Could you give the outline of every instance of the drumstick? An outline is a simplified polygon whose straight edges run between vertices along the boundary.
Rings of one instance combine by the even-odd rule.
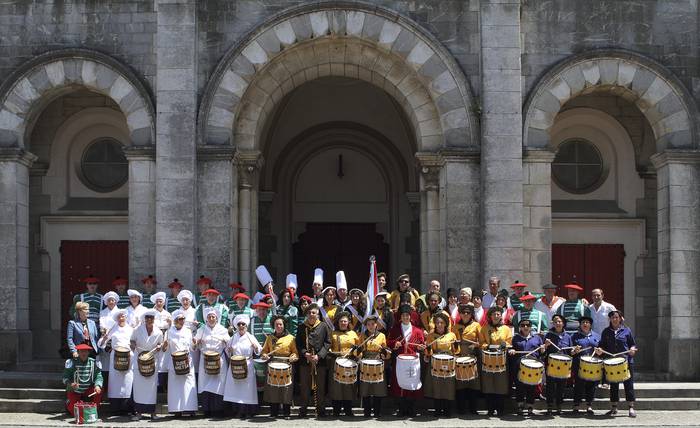
[[[561,348],[560,348],[552,342],[550,341],[552,340],[547,339],[547,341],[559,351],[561,351]]]
[[[91,397],[97,394],[97,392],[94,392],[90,394],[89,393],[88,397]]]
[[[461,341],[467,342],[475,345],[479,345],[479,342],[474,341],[462,338]]]
[[[614,357],[615,357],[629,353],[631,351],[633,351],[631,349],[629,350],[614,354],[609,354],[612,355]],[[605,352],[604,350],[603,352]]]
[[[358,346],[357,347],[358,349],[363,347],[368,341],[376,337],[377,333],[375,331],[375,333],[369,336]],[[342,358],[347,358],[348,355],[352,352],[352,348],[346,352],[343,356]]]
[[[430,342],[431,343],[425,345],[427,349],[428,346],[429,347],[436,342],[443,338],[443,337],[447,335],[445,333],[434,340]]]

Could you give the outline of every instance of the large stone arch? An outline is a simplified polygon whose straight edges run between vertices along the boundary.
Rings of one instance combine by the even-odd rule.
[[[225,55],[208,83],[198,116],[200,143],[208,145],[232,144],[243,150],[259,150],[259,132],[272,108],[285,94],[307,81],[324,76],[345,76],[365,80],[391,93],[402,106],[413,125],[419,151],[435,150],[441,147],[478,146],[477,122],[471,110],[472,98],[466,78],[457,64],[435,38],[412,21],[384,8],[356,3],[335,3],[326,5],[315,3],[291,9],[274,17],[247,36],[240,44]]]
[[[75,87],[83,87],[109,97],[119,105],[126,119],[132,145],[137,146],[152,145],[155,141],[155,109],[150,95],[146,88],[129,68],[110,57],[95,51],[84,49],[65,49],[45,53],[36,57],[24,64],[7,79],[0,88],[0,146],[11,147],[25,147],[25,135],[33,115],[40,109],[36,107]]]
[[[602,90],[616,94],[635,104],[650,123],[655,135],[657,150],[685,148],[698,148],[697,107],[684,85],[664,66],[649,58],[628,51],[607,49],[592,51],[566,59],[544,75],[532,91],[524,109],[524,147],[534,149],[549,146],[549,133],[560,110],[565,103],[576,96]]]

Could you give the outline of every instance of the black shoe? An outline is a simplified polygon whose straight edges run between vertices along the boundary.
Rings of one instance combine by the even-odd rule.
[[[306,406],[301,406],[299,410],[299,417],[302,418],[306,417],[307,415],[308,410]]]
[[[494,416],[495,410],[488,410],[487,415],[489,417]]]

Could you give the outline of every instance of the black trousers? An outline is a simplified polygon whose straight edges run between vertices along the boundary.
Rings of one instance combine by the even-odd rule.
[[[381,409],[382,397],[371,396],[367,396],[362,398],[363,408],[365,414],[369,414],[373,412],[375,417],[381,416]]]
[[[633,377],[634,377],[632,365],[629,363],[630,378],[623,382],[625,393],[625,398],[627,402],[633,402],[636,400],[634,390],[634,386]],[[610,383],[610,400],[613,404],[619,402],[619,383]]]
[[[401,415],[406,416],[415,416],[416,414],[415,403],[415,399],[404,397],[399,398],[399,410]]]
[[[597,382],[587,381],[576,377],[574,388],[574,403],[577,404],[583,399],[585,398],[586,403],[590,404],[594,401],[595,393]]]
[[[519,381],[516,381],[516,402],[519,403],[526,402],[529,404],[534,404],[535,396],[536,385],[531,385],[525,384]]]
[[[499,416],[503,414],[504,408],[504,402],[506,395],[504,394],[485,394],[485,399],[487,404],[487,408],[489,412],[496,411]]]
[[[469,388],[464,388],[456,391],[457,408],[460,413],[464,413],[467,409],[473,413],[477,411],[478,407],[478,400],[480,393],[480,391]]]
[[[555,404],[560,406],[563,402],[563,396],[564,390],[567,380],[554,378],[547,376],[546,381],[546,395],[548,408]]]

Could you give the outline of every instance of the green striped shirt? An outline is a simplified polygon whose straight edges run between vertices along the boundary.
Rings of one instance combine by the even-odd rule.
[[[196,320],[200,322],[203,325],[205,321],[203,314],[203,308],[213,307],[216,309],[218,309],[220,317],[219,322],[223,327],[228,327],[229,323],[228,316],[228,309],[224,304],[217,302],[213,305],[209,305],[208,302],[204,301],[197,307],[196,312]]]
[[[119,294],[119,299],[117,303],[117,307],[120,309],[124,309],[128,307],[130,304],[129,295],[125,293],[126,294],[120,295]]]
[[[511,306],[516,312],[524,308],[524,304],[520,301],[520,297],[518,297],[514,292],[510,297],[510,302]]]
[[[514,314],[512,321],[513,326],[517,331],[520,321],[526,319],[531,321],[532,329],[533,334],[540,332],[545,332],[549,329],[548,321],[544,313],[536,309],[528,310],[523,308]]]
[[[167,297],[166,304],[166,310],[172,314],[174,311],[181,308],[181,304],[176,297]]]
[[[100,312],[104,306],[102,301],[103,295],[99,293],[90,294],[88,293],[82,293],[74,296],[72,305],[70,309],[70,319],[74,318],[75,306],[76,302],[83,302],[89,304],[89,311],[88,318],[92,320],[97,323],[99,322]]]
[[[235,301],[235,300],[229,298],[226,303],[228,308],[229,316],[232,318],[238,315],[245,314],[252,318],[255,314],[255,312],[248,304],[241,309]]]
[[[556,314],[563,316],[566,320],[565,326],[565,330],[570,333],[576,332],[579,328],[579,318],[583,316],[591,316],[590,308],[580,299],[573,302],[568,300],[558,307]]]
[[[151,302],[150,297],[151,299],[152,294],[143,292],[142,297],[141,305],[148,309],[154,308],[155,304]]]
[[[298,324],[298,308],[292,305],[286,307],[278,306],[276,309],[276,313],[285,317],[285,321],[287,330],[291,335],[296,336],[297,332]]]
[[[270,310],[264,320],[262,320],[255,314],[251,319],[251,327],[250,331],[260,344],[264,344],[267,335],[271,334],[274,330],[270,324],[272,314]]]
[[[78,387],[74,391],[78,393],[86,392],[92,385],[102,387],[103,381],[100,366],[93,357],[89,357],[85,362],[81,362],[79,358],[75,358],[66,360],[62,381],[69,391],[71,383],[77,383]]]

